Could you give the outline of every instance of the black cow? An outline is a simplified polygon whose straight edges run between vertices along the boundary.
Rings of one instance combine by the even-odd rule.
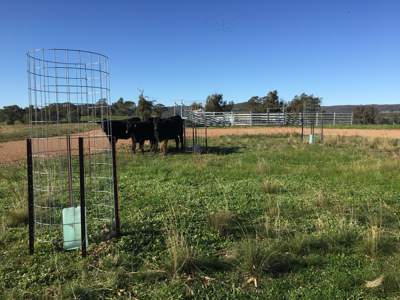
[[[183,149],[183,119],[179,116],[174,116],[169,118],[164,119],[156,118],[153,120],[155,141],[156,144],[154,148],[157,149],[160,142],[164,142],[161,148],[162,152],[165,154],[167,153],[168,139],[174,139],[176,143],[176,149],[179,150],[179,141],[181,145],[181,149]]]
[[[127,139],[131,137],[128,132],[128,128],[129,124],[132,124],[136,122],[140,122],[140,119],[136,117],[132,117],[132,118],[124,120],[107,120],[105,119],[100,122],[97,122],[97,124],[101,124],[101,126],[104,132],[107,136],[109,140],[110,144],[112,140],[112,138],[115,138],[116,143],[118,139]]]
[[[152,150],[154,150],[155,140],[154,131],[153,118],[151,118],[147,120],[142,122],[133,122],[128,125],[128,135],[131,136],[132,140],[132,152],[135,153],[136,151],[136,144],[137,142],[142,153],[144,153],[144,142],[149,139],[151,151]]]

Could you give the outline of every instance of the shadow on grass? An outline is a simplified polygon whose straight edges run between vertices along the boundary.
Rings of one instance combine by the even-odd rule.
[[[209,146],[207,150],[207,153],[213,154],[224,155],[229,154],[238,153],[241,147],[236,146],[234,147],[227,147],[213,146]]]
[[[210,146],[206,149],[208,150],[202,149],[201,154],[210,154],[225,155],[229,154],[238,153],[241,148],[236,146],[234,147],[212,146]],[[193,152],[190,148],[186,148],[185,150],[176,149],[175,147],[170,147],[172,148],[168,148],[168,150],[167,155],[186,154],[193,154]],[[136,152],[135,154],[131,153],[129,153],[130,155],[139,157],[142,155],[150,155],[156,157],[157,157],[164,154],[160,152],[155,153],[150,150],[151,149],[146,149],[143,154],[140,152]]]

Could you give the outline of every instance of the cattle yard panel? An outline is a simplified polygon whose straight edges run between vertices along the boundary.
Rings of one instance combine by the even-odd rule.
[[[207,121],[208,126],[218,127],[235,126],[301,126],[301,121],[303,117],[305,123],[309,123],[313,119],[318,127],[322,123],[325,125],[353,125],[353,113],[329,113],[318,111],[314,113],[300,112],[279,112],[259,113],[237,112],[208,112],[192,111],[188,109],[183,111],[183,117],[186,118],[191,114],[204,115]]]
[[[207,131],[208,125],[206,117],[204,115],[196,113],[192,113],[187,115],[184,120],[184,144],[186,151],[196,153],[204,153],[208,151],[208,142]]]
[[[41,49],[27,52],[27,66],[30,109],[29,113],[30,135],[27,143],[30,253],[33,253],[35,241],[46,242],[69,249],[82,247],[82,255],[86,253],[87,242],[96,241],[119,232],[118,196],[116,183],[115,152],[110,137],[95,123],[104,119],[110,119],[111,113],[109,103],[110,95],[108,58],[101,54],[86,51],[65,49]],[[76,240],[67,240],[67,233],[71,236]],[[111,134],[112,127],[107,133]]]

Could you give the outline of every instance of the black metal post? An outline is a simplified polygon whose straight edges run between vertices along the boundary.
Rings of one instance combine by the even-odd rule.
[[[80,186],[80,205],[81,227],[81,248],[82,256],[85,257],[87,253],[86,236],[87,235],[86,230],[86,216],[85,193],[85,184],[84,157],[84,150],[83,137],[79,137],[79,164]]]
[[[116,157],[116,141],[114,137],[113,137],[111,145],[112,145],[112,171],[113,179],[114,199],[114,204],[115,220],[115,224],[116,236],[120,236],[120,222],[119,207],[118,186],[117,172]]]
[[[195,144],[198,145],[199,144],[198,137],[198,131],[197,122],[195,122]]]
[[[195,124],[193,120],[192,122],[192,150],[193,154],[195,150],[194,148],[195,144]]]
[[[33,180],[33,174],[32,151],[32,143],[31,138],[27,139],[27,172],[28,194],[28,212],[29,234],[29,253],[32,255],[34,252],[34,238],[35,240],[34,233],[34,203]]]
[[[187,150],[186,145],[186,121],[187,123],[186,118],[183,122],[183,149],[181,150],[185,151]]]

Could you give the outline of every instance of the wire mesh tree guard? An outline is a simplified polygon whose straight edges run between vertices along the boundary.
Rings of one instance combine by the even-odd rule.
[[[207,119],[204,113],[198,113],[188,112],[185,118],[184,127],[184,134],[185,148],[187,152],[198,153],[204,153],[208,151],[208,137],[207,132],[208,124]]]
[[[321,105],[313,101],[303,101],[303,107],[301,115],[301,137],[304,142],[305,137],[308,136],[308,143],[312,144],[316,142],[323,142],[324,138],[324,121],[322,115]]]
[[[80,248],[85,256],[87,243],[118,235],[120,230],[116,168],[115,142],[110,136],[112,128],[102,131],[95,122],[111,118],[111,110],[109,105],[110,93],[108,58],[101,54],[88,51],[65,49],[41,49],[29,51],[27,55],[27,69],[28,77],[30,137],[27,141],[27,153],[29,216],[29,250],[33,254],[35,241],[48,242],[66,250]]]

